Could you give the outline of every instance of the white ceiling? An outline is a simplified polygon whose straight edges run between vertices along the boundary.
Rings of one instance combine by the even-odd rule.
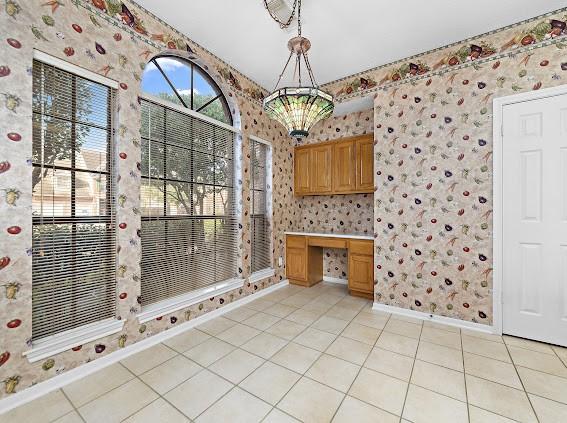
[[[398,0],[388,1],[366,0],[302,0],[303,34],[313,42],[309,57],[317,80],[321,84],[495,29],[566,6],[567,0]],[[266,88],[272,89],[289,53],[286,46],[287,40],[294,35],[280,29],[264,8],[262,0],[170,0],[166,1],[135,0],[141,5]]]

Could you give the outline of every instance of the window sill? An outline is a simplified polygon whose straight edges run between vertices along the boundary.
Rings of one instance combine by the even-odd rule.
[[[27,357],[29,362],[33,363],[80,345],[120,332],[124,324],[124,320],[119,320],[111,318],[83,326],[41,339],[33,343],[31,349],[22,354]]]
[[[264,279],[266,279],[275,275],[275,270],[272,268],[267,268],[259,271],[257,271],[253,273],[249,276],[249,283],[254,283]]]
[[[165,300],[155,304],[150,305],[144,308],[137,316],[140,323],[144,323],[153,319],[179,310],[207,299],[213,296],[219,295],[243,286],[244,280],[239,278],[235,278],[190,293]]]

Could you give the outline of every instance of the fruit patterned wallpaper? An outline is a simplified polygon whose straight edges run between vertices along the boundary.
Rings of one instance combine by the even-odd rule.
[[[375,95],[374,128],[375,137],[376,191],[374,198],[308,197],[297,201],[292,194],[292,145],[282,128],[262,114],[260,101],[265,91],[230,66],[132,2],[117,0],[6,0],[0,14],[0,24],[4,34],[0,42],[0,146],[0,283],[4,288],[0,301],[0,398],[13,393],[240,298],[284,278],[285,270],[276,264],[276,277],[236,290],[142,325],[137,322],[140,258],[138,201],[139,183],[139,88],[142,68],[153,55],[166,50],[193,59],[208,70],[228,96],[236,122],[242,129],[242,174],[243,200],[240,205],[243,222],[240,245],[240,274],[249,276],[249,150],[247,134],[253,134],[273,142],[273,228],[274,258],[285,256],[283,232],[289,228],[311,230],[329,221],[337,232],[348,226],[370,231],[366,216],[372,216],[372,202],[376,255],[376,301],[486,324],[492,321],[491,286],[491,173],[491,98],[566,83],[567,71],[565,24],[567,9],[330,83],[323,87],[344,100],[361,95]],[[118,316],[126,321],[123,332],[88,343],[31,365],[21,354],[28,349],[31,332],[31,163],[31,67],[34,48],[120,81],[117,156],[119,206],[116,217],[125,229],[118,230]],[[313,140],[330,139],[369,130],[373,117],[366,112],[323,122],[313,131]],[[330,266],[327,260],[328,275],[342,276],[340,256]],[[319,201],[330,211],[322,218]]]
[[[297,197],[297,220],[298,224],[295,229],[299,231],[372,235],[373,231],[373,196],[369,194],[355,194],[351,195],[315,196]],[[314,143],[328,141],[351,136],[372,133],[373,129],[373,110],[368,110],[337,117],[332,117],[318,123],[312,130],[310,136],[305,139],[304,143]],[[324,276],[347,280],[348,259],[347,251],[338,249],[324,249]]]
[[[239,206],[243,221],[239,245],[239,273],[246,279],[250,272],[249,197],[249,133],[273,142],[273,235],[274,257],[284,256],[284,231],[294,220],[295,201],[292,195],[292,145],[283,128],[263,115],[260,102],[264,91],[240,73],[135,4],[118,0],[6,0],[0,14],[2,37],[0,41],[0,245],[0,284],[3,288],[0,299],[0,397],[4,397],[62,372],[98,358],[125,346],[162,331],[273,284],[285,278],[285,270],[275,262],[276,276],[251,285],[246,282],[243,287],[144,324],[139,324],[135,316],[140,310],[137,298],[140,293],[139,187],[140,183],[139,102],[141,73],[146,62],[156,54],[164,51],[193,59],[211,73],[228,97],[236,125],[242,128],[240,159],[234,161],[241,164],[239,182],[243,193]],[[37,49],[118,81],[120,85],[117,96],[118,118],[116,143],[117,191],[117,221],[121,224],[117,234],[117,317],[126,321],[122,332],[85,344],[32,364],[21,354],[30,348],[31,326],[31,109],[32,81],[31,74],[33,49]]]
[[[492,181],[493,122],[492,99],[567,83],[567,9],[497,32],[471,40],[464,46],[452,46],[412,59],[407,66],[394,65],[374,72],[379,88],[375,95],[375,177],[374,216],[376,280],[375,298],[377,302],[489,325],[493,321],[492,298],[492,212],[493,204]]]

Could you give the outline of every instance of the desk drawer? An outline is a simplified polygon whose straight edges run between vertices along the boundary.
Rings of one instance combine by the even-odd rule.
[[[316,237],[309,237],[308,242],[309,246],[329,248],[334,248],[347,249],[347,240],[338,238]]]
[[[373,240],[349,240],[349,252],[353,254],[373,255]]]
[[[306,247],[306,239],[308,239],[304,236],[291,235],[287,235],[286,238],[286,242],[287,248],[302,248],[302,249]]]

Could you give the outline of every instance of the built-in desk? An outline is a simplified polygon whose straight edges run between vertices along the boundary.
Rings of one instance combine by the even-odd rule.
[[[319,283],[323,278],[323,248],[336,248],[348,250],[348,284],[349,292],[353,295],[372,299],[374,291],[373,238],[369,236],[295,232],[286,232],[286,275],[290,283],[309,287]]]

